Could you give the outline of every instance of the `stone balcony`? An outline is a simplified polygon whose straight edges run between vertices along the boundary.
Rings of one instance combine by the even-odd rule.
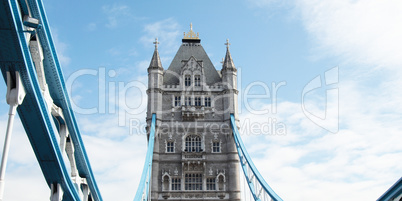
[[[199,119],[203,119],[205,115],[205,110],[203,106],[182,106],[181,109],[182,117],[183,121],[191,121]]]
[[[187,151],[182,152],[182,161],[204,161],[205,159],[205,154],[204,154],[205,152],[201,150],[200,152],[185,152]]]

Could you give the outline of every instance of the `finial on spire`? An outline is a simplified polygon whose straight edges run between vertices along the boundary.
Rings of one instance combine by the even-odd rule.
[[[155,38],[155,42],[152,43],[155,44],[155,48],[158,48],[158,44],[161,44],[158,42],[158,38]]]
[[[224,58],[221,59],[223,60],[219,63],[223,64],[224,62]]]
[[[193,31],[192,27],[192,23],[190,23],[190,31],[186,34],[184,31],[184,35],[183,39],[199,39],[199,35],[198,31],[197,34]]]
[[[228,46],[227,47],[228,49],[231,44],[229,43],[229,39],[226,39],[226,43],[224,45]]]

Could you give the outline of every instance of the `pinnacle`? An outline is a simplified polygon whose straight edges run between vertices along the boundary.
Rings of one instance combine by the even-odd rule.
[[[228,38],[227,41],[225,44],[227,47],[227,49],[225,59],[224,59],[222,68],[225,69],[229,68],[230,69],[235,69],[235,65],[234,65],[232,57],[230,53],[229,46],[230,44]]]
[[[155,44],[155,48],[152,59],[151,60],[151,64],[150,62],[149,68],[155,67],[158,68],[158,67],[162,68],[162,66],[158,51],[158,45],[159,43],[157,37],[154,43]]]

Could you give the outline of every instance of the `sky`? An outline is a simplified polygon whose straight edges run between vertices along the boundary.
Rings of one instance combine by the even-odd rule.
[[[145,158],[147,140],[144,134],[146,103],[147,71],[154,49],[153,42],[157,36],[160,43],[158,48],[163,67],[167,69],[181,43],[183,32],[188,32],[192,22],[194,32],[199,32],[202,44],[217,70],[221,69],[221,60],[226,52],[225,41],[229,39],[231,53],[238,71],[239,113],[242,138],[257,167],[268,183],[283,200],[375,200],[402,176],[402,136],[400,132],[402,128],[402,79],[402,25],[402,2],[397,0],[302,0],[182,1],[92,1],[43,0],[74,110],[94,174],[104,200],[133,200],[136,191]],[[49,200],[50,193],[23,128],[17,116],[12,138],[6,177],[5,200]],[[8,106],[5,101],[6,85],[2,84],[0,88],[0,131],[0,144],[3,145],[7,121]]]

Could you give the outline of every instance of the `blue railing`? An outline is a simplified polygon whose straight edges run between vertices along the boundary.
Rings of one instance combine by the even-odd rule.
[[[148,200],[148,198],[150,191],[150,186],[152,171],[152,163],[154,146],[155,132],[155,128],[156,114],[152,114],[152,120],[150,130],[147,153],[146,152],[146,157],[142,174],[140,182],[135,196],[134,201],[143,201]]]

